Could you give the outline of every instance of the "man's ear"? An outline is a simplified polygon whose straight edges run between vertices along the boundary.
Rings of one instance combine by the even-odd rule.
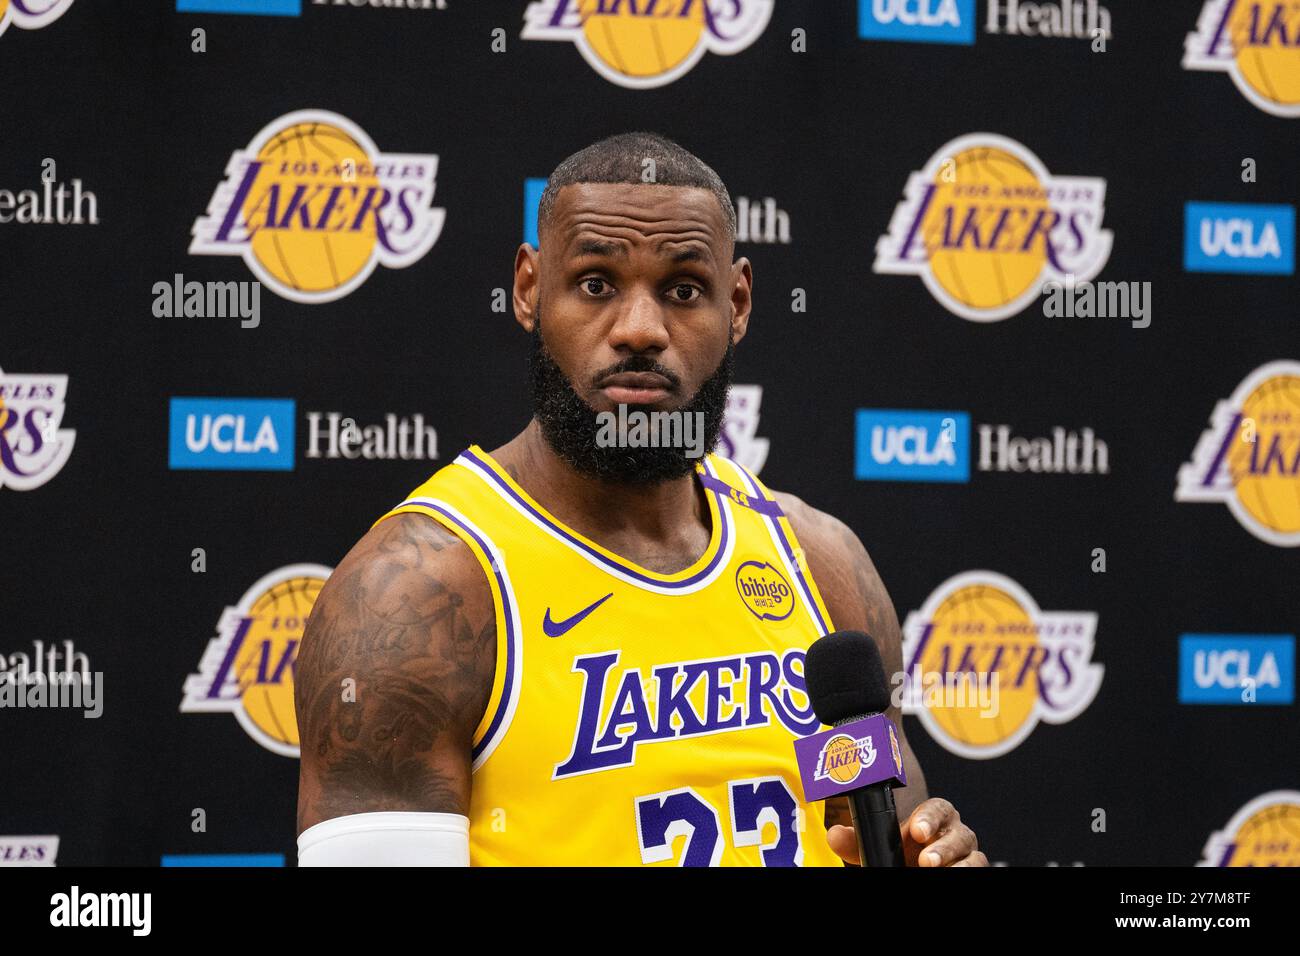
[[[531,333],[535,325],[535,312],[540,283],[540,252],[527,243],[523,243],[519,247],[516,254],[512,295],[513,310],[516,320],[524,330]]]
[[[733,344],[739,343],[746,333],[752,306],[752,268],[748,258],[742,257],[731,266],[731,293],[730,298],[732,309],[730,325]]]

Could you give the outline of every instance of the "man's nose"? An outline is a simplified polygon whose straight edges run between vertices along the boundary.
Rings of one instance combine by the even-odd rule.
[[[638,292],[625,297],[620,310],[609,333],[609,343],[616,351],[637,354],[649,352],[663,352],[669,346],[669,336],[663,309],[652,294]]]

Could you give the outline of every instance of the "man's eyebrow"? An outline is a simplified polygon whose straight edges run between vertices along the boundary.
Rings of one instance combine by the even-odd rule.
[[[590,256],[611,257],[617,256],[627,258],[627,250],[624,245],[608,241],[595,239],[585,239],[580,242],[574,251],[576,256]]]
[[[712,260],[712,256],[698,247],[687,247],[677,252],[672,255],[672,263],[677,264],[687,262],[703,262]]]

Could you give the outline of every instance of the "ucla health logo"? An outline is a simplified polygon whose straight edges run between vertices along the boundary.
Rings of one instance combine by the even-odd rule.
[[[177,12],[268,15],[297,17],[301,15],[301,0],[176,0]]]
[[[1295,635],[1205,634],[1183,634],[1179,643],[1179,702],[1186,704],[1217,704],[1238,705],[1248,703],[1286,705],[1294,703],[1295,677]]]
[[[1234,867],[1263,866],[1300,867],[1300,791],[1279,790],[1266,793],[1250,801],[1234,814],[1224,829],[1212,833],[1205,846],[1202,859],[1196,866]]]
[[[761,620],[779,621],[788,618],[793,610],[795,601],[793,591],[780,571],[769,563],[756,561],[745,561],[738,567],[736,575],[736,587],[742,601],[748,610]]]
[[[307,617],[332,569],[317,564],[297,564],[279,568],[256,582],[234,606],[227,607],[218,622],[217,635],[208,642],[197,671],[184,681],[181,713],[232,713],[248,735],[265,748],[282,756],[299,757],[299,739],[294,706],[294,667]]]
[[[1223,503],[1252,535],[1274,546],[1293,547],[1300,545],[1300,361],[1274,361],[1255,370],[1240,384],[1229,399],[1218,402],[1189,462],[1180,467],[1175,494],[1175,501]]]
[[[76,435],[75,430],[59,428],[65,411],[68,376],[59,374],[6,374],[0,368],[0,488],[8,487],[18,491],[32,490],[51,480],[65,465],[72,451]]]
[[[175,0],[176,13],[253,13],[266,17],[300,17],[303,12],[303,0]]]
[[[74,0],[0,0],[0,34],[4,33],[11,23],[21,29],[37,29],[48,25],[64,14],[70,7]]]
[[[1295,270],[1295,210],[1294,206],[1241,203],[1187,202],[1185,207],[1184,268],[1189,272],[1251,273],[1293,275]]]
[[[886,233],[877,240],[874,272],[919,276],[933,296],[952,313],[971,321],[992,322],[1016,315],[1039,296],[1045,282],[1088,281],[1100,272],[1110,255],[1113,234],[1102,228],[1106,182],[1100,178],[1051,175],[1037,157],[1019,142],[990,132],[962,136],[942,146],[921,170],[912,173]]]
[[[859,38],[870,40],[892,40],[972,45],[975,41],[975,0],[858,0]]]
[[[1092,662],[1097,614],[1079,611],[1043,611],[1018,583],[1000,574],[983,570],[962,573],[940,584],[919,610],[909,613],[903,627],[903,656],[906,663],[901,712],[918,716],[926,730],[946,750],[971,759],[988,759],[1006,754],[1023,742],[1041,721],[1056,725],[1075,719],[1090,705],[1100,686],[1105,666]]]
[[[521,37],[526,40],[555,40],[574,43],[585,60],[606,80],[627,88],[643,89],[667,85],[689,72],[707,52],[723,55],[737,54],[748,47],[764,32],[772,13],[773,0],[661,0],[641,3],[604,0],[537,0],[528,5]]]
[[[261,282],[284,298],[307,304],[338,300],[364,283],[379,263],[391,269],[408,267],[429,252],[442,231],[446,210],[432,206],[438,162],[435,154],[382,153],[364,131],[340,114],[315,109],[290,113],[265,126],[244,150],[234,151],[205,214],[193,224],[190,254],[240,256]]]
[[[295,401],[291,399],[217,398],[175,398],[170,401],[169,439],[168,448],[169,468],[176,470],[290,470],[294,469]]]
[[[1300,5],[1291,0],[1205,0],[1195,31],[1186,36],[1182,65],[1185,69],[1227,72],[1240,91],[1257,107],[1276,116],[1293,118],[1300,116]]]
[[[970,470],[970,416],[967,412],[887,409],[859,409],[856,414],[856,441],[855,478],[862,480],[882,480],[968,482]]]

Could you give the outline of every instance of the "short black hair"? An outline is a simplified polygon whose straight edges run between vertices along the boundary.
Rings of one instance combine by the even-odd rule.
[[[650,132],[638,131],[612,135],[568,156],[552,171],[540,200],[538,214],[538,236],[549,224],[558,192],[565,186],[581,183],[619,183],[640,184],[644,182],[645,160],[654,160],[655,185],[702,188],[712,192],[720,207],[726,224],[728,237],[734,245],[737,228],[736,213],[726,187],[713,169],[688,150],[664,136]]]

